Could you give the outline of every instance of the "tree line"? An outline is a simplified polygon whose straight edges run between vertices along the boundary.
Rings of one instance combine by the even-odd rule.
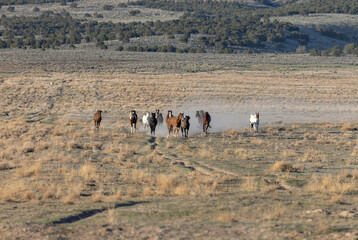
[[[129,43],[131,38],[149,36],[166,36],[170,39],[180,35],[179,42],[188,43],[193,35],[199,35],[200,50],[194,50],[202,53],[207,49],[214,49],[218,52],[232,53],[236,47],[247,47],[262,48],[269,44],[279,46],[288,39],[296,40],[299,45],[306,46],[309,41],[309,36],[299,31],[299,28],[290,23],[270,20],[271,16],[307,13],[323,11],[324,12],[353,12],[358,5],[358,0],[318,0],[300,3],[295,1],[280,7],[269,7],[265,9],[259,9],[243,5],[234,1],[192,0],[179,1],[169,0],[141,0],[127,3],[131,5],[175,11],[183,11],[184,15],[179,20],[122,23],[100,22],[87,19],[85,15],[83,19],[74,19],[69,13],[64,10],[58,13],[51,11],[46,11],[37,17],[11,17],[1,16],[0,25],[5,29],[0,31],[0,48],[55,48],[62,45],[67,44],[73,47],[83,41],[90,42],[95,42],[97,47],[106,49],[105,41],[112,40],[119,40],[124,44]],[[317,26],[316,30],[324,35],[343,40],[347,40],[347,36],[333,29]],[[136,49],[127,46],[127,50],[144,51],[168,51],[154,46],[148,49],[138,46]],[[10,0],[16,2],[33,2],[58,1],[60,0]],[[174,51],[193,51],[189,45],[187,50],[183,49]],[[262,1],[266,4],[272,6],[272,1]],[[120,7],[127,7],[122,2]],[[107,11],[111,8],[106,6]]]
[[[78,0],[0,0],[0,6],[11,5],[17,5],[34,4],[51,3],[60,3],[66,6],[67,2],[73,2]]]

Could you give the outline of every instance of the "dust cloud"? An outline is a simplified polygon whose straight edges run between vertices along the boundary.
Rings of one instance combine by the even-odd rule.
[[[214,104],[200,104],[185,108],[170,108],[175,116],[182,112],[186,116],[190,116],[190,126],[189,135],[196,135],[203,132],[201,125],[195,117],[196,111],[201,110],[208,111],[211,116],[211,128],[209,128],[209,132],[222,132],[230,129],[239,130],[245,128],[249,128],[249,115],[258,112],[260,113],[260,127],[268,126],[277,124],[325,122],[340,122],[345,121],[350,122],[354,122],[358,120],[358,106],[351,104],[321,104],[291,103],[263,104],[256,103],[237,106],[218,106]],[[164,121],[162,126],[157,126],[156,135],[166,137],[168,133],[166,124]],[[145,130],[140,122],[139,131],[150,131],[149,129]],[[166,109],[162,113],[164,118],[167,113]]]

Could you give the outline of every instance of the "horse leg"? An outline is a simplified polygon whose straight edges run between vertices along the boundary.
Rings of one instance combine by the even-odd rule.
[[[168,126],[168,133],[167,138],[169,138],[171,130],[171,126]]]

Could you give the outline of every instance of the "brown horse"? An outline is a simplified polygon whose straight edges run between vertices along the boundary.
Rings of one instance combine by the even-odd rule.
[[[203,132],[207,133],[208,131],[209,126],[211,128],[210,124],[211,120],[211,118],[208,112],[205,112],[203,116]]]
[[[169,137],[171,132],[173,131],[173,135],[179,137],[179,131],[181,124],[181,122],[183,118],[183,113],[181,113],[177,116],[176,117],[171,115],[171,112],[173,111],[168,111],[168,113],[166,117],[166,121],[168,129],[168,133],[167,137]]]
[[[203,121],[203,119],[204,111],[202,110],[198,111],[196,111],[196,115],[195,116],[197,119],[199,124],[202,125]]]
[[[132,110],[129,116],[130,117],[131,133],[134,133],[136,130],[137,119],[138,119],[137,115],[135,110]]]
[[[94,116],[94,124],[95,128],[99,129],[102,118],[101,113],[103,112],[100,110],[98,110]]]
[[[156,115],[157,123],[158,125],[162,125],[163,123],[163,119],[162,112],[161,114],[158,108],[156,111]]]
[[[170,122],[169,120],[172,116],[173,118],[172,111],[173,110],[168,110],[168,112],[165,118],[165,120],[168,130],[168,132],[172,132],[172,129],[173,131],[171,124],[170,126]]]
[[[182,138],[184,135],[187,139],[188,137],[188,133],[190,126],[190,121],[189,123],[190,117],[191,116],[184,116],[186,117],[182,120],[181,125]]]

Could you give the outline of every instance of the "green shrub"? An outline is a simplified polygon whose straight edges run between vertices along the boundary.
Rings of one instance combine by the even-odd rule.
[[[317,49],[313,49],[311,50],[309,55],[312,56],[321,56],[321,51]]]
[[[114,9],[114,6],[112,5],[104,5],[103,8],[103,10],[109,11]]]

